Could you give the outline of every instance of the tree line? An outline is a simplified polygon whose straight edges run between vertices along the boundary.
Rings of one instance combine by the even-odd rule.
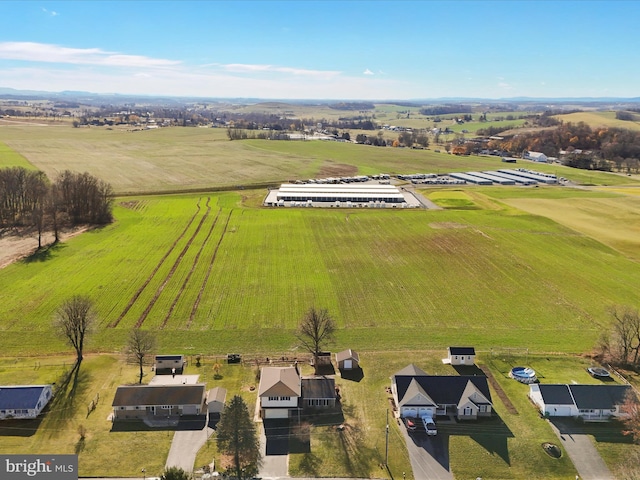
[[[18,228],[31,227],[37,229],[38,247],[42,247],[42,232],[51,229],[54,234],[54,242],[59,241],[59,232],[63,227],[85,224],[106,224],[112,221],[113,190],[109,184],[87,173],[78,173],[67,170],[60,173],[52,183],[43,172],[17,167],[0,169],[0,228]]]

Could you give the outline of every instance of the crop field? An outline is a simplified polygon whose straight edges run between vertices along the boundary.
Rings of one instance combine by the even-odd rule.
[[[638,303],[639,264],[586,235],[539,216],[530,215],[470,189],[469,198],[480,209],[451,209],[439,211],[345,211],[318,209],[261,209],[244,207],[236,194],[129,197],[118,202],[115,224],[82,235],[2,270],[0,288],[6,295],[0,307],[3,352],[61,352],[66,348],[51,336],[51,315],[63,299],[78,292],[95,298],[100,326],[87,347],[98,352],[121,349],[128,330],[135,326],[157,330],[164,348],[205,353],[287,351],[295,345],[293,331],[305,311],[312,305],[328,308],[338,320],[340,345],[362,350],[416,348],[464,343],[487,348],[494,345],[526,346],[544,351],[580,352],[590,349],[608,319],[605,312],[608,305]]]
[[[0,142],[0,168],[17,167],[21,167],[29,169],[35,168],[29,163],[27,159],[4,144]]]
[[[615,111],[601,112],[597,112],[579,112],[554,116],[554,117],[565,122],[570,122],[574,123],[583,122],[587,124],[592,128],[602,127],[621,128],[631,130],[640,130],[640,122],[617,120]]]

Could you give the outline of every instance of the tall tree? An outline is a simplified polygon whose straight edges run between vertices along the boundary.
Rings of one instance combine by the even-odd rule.
[[[622,421],[625,427],[623,433],[632,437],[635,444],[636,443],[640,443],[640,402],[634,391],[630,388],[621,407],[621,411],[626,415],[622,417]]]
[[[145,359],[155,348],[156,344],[156,338],[153,332],[137,328],[135,328],[131,330],[128,340],[127,347],[127,355],[134,360],[139,366],[139,383],[142,384],[143,372],[143,367]]]
[[[248,408],[242,397],[236,395],[231,400],[222,413],[220,421],[217,426],[217,441],[219,450],[233,459],[232,469],[238,479],[253,477],[257,472],[260,461],[260,448],[255,425],[251,418]]]
[[[95,322],[95,315],[93,307],[93,303],[89,297],[80,295],[76,295],[64,301],[57,311],[54,326],[59,334],[63,336],[71,346],[75,349],[77,357],[77,364],[79,365],[83,358],[83,352],[86,336]]]
[[[311,307],[306,313],[299,325],[296,335],[298,340],[302,346],[314,356],[314,363],[316,370],[318,365],[318,356],[325,346],[333,342],[336,328],[335,322],[326,308],[317,310],[315,307]]]

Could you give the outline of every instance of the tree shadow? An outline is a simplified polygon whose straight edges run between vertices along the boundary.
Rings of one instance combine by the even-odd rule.
[[[303,456],[300,462],[300,469],[306,474],[310,477],[315,478],[319,477],[319,474],[322,473],[322,468],[321,470],[322,463],[321,459],[317,456],[310,452],[306,452]]]
[[[295,454],[308,454],[311,452],[311,438],[310,434],[311,430],[309,423],[305,421],[298,424],[293,425],[290,432],[289,443],[289,452]],[[305,455],[302,462],[307,461],[309,468],[318,466],[314,462],[319,462],[319,459],[315,458],[309,458]],[[313,468],[312,472],[315,473],[317,469]],[[310,470],[304,470],[307,471],[312,471]]]
[[[510,467],[510,458],[508,446],[508,438],[514,438],[514,435],[506,424],[502,420],[499,416],[496,415],[491,418],[480,418],[472,424],[468,424],[469,437],[485,449],[490,454],[493,456],[497,455]]]
[[[62,378],[58,383],[54,384],[55,390],[54,398],[50,403],[50,410],[46,417],[46,425],[51,437],[56,436],[68,423],[72,419],[76,412],[76,400],[82,397],[89,385],[91,380],[90,374],[80,369],[81,363],[76,362],[70,371],[64,374]]]
[[[22,263],[27,264],[42,262],[45,262],[54,258],[55,254],[61,250],[68,247],[64,244],[59,242],[57,243],[51,244],[35,250],[33,253],[26,257],[21,260]]]
[[[339,369],[341,378],[352,381],[356,382],[360,382],[364,377],[364,373],[361,367],[346,370],[344,369]]]

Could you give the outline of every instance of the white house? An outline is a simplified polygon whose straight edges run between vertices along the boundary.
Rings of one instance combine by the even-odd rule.
[[[266,419],[277,418],[288,418],[299,406],[299,400],[301,396],[301,377],[296,367],[263,367],[261,370],[260,382],[258,392],[261,410],[261,417]]]
[[[620,407],[624,402],[627,393],[631,391],[631,387],[627,385],[591,385],[559,384],[530,384],[529,397],[545,417],[569,417],[580,418],[586,421],[606,421],[613,417],[625,416]]]
[[[48,403],[52,397],[52,385],[29,385],[17,386],[13,386],[0,386],[0,420],[12,418],[15,419],[33,419],[37,417]]]
[[[447,357],[448,363],[452,365],[474,365],[475,359],[475,351],[474,347],[448,347],[447,353]]]
[[[177,417],[187,415],[204,415],[206,406],[206,384],[181,384],[179,385],[127,385],[118,387],[112,403],[114,421],[125,420],[150,420],[157,418]]]
[[[421,417],[429,412],[434,419],[437,415],[451,415],[460,420],[475,419],[480,416],[492,416],[492,402],[487,380],[485,376],[435,376],[429,375],[414,365],[410,365],[395,374],[392,378],[392,393],[401,417]]]
[[[526,151],[524,154],[523,158],[533,161],[541,163],[546,163],[548,162],[548,158],[544,153],[540,152]]]

